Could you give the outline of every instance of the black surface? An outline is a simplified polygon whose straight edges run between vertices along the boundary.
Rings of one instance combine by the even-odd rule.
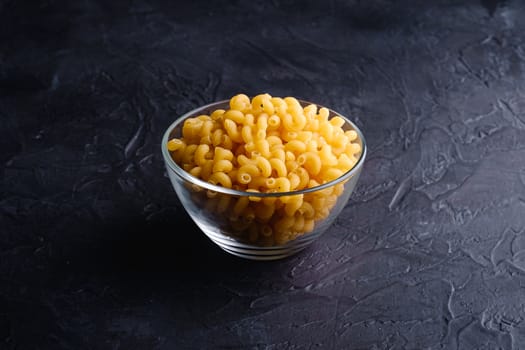
[[[0,349],[525,349],[525,6],[522,1],[310,1],[299,4],[289,1],[187,1],[52,1],[28,2],[3,0],[0,9]],[[162,132],[178,115],[202,104],[230,97],[238,92],[293,96],[321,103],[351,117],[365,132],[370,152],[357,189],[335,225],[310,249],[283,261],[258,263],[239,259],[220,251],[194,226],[181,207],[164,172],[160,149]]]

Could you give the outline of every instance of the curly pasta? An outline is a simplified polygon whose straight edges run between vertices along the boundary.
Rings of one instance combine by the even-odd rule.
[[[216,185],[247,192],[287,192],[281,197],[261,197],[254,195],[236,197],[212,191],[200,191],[203,207],[226,218],[226,225],[238,232],[238,238],[243,238],[250,242],[265,245],[281,244],[313,230],[316,224],[328,216],[344,189],[344,182],[325,189],[295,196],[292,191],[315,187],[340,177],[355,166],[362,150],[356,130],[344,130],[345,120],[339,116],[330,117],[330,111],[324,107],[318,108],[314,103],[304,106],[294,97],[273,97],[268,94],[260,94],[250,99],[246,94],[237,94],[229,100],[229,109],[216,109],[211,114],[188,118],[183,124],[180,137],[169,140],[167,146],[175,162],[193,176]],[[199,198],[197,191],[194,198]]]

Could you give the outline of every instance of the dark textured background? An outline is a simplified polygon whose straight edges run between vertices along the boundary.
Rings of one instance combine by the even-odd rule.
[[[0,349],[525,349],[525,5],[521,0],[341,1],[236,1],[103,1],[0,1]],[[325,104],[349,116],[365,131],[370,151],[357,190],[335,225],[312,248],[284,261],[256,263],[229,256],[205,238],[187,217],[164,174],[159,142],[164,129],[180,114],[202,104],[241,93],[299,97]]]

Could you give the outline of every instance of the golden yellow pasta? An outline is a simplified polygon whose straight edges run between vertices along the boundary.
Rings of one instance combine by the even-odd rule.
[[[208,180],[208,182],[212,183],[213,184],[219,184],[224,187],[229,188],[233,187],[232,186],[232,181],[230,177],[225,173],[221,171],[219,171],[211,174]]]
[[[170,139],[167,146],[175,162],[193,176],[219,186],[255,193],[248,196],[233,196],[214,191],[205,191],[195,188],[192,197],[195,201],[202,197],[202,207],[218,215],[218,221],[222,218],[228,227],[225,231],[234,230],[236,238],[260,245],[283,244],[313,230],[318,222],[327,217],[344,190],[344,182],[324,189],[297,195],[290,193],[277,197],[261,197],[259,193],[288,192],[316,187],[340,177],[356,165],[362,149],[356,130],[344,130],[345,120],[339,116],[330,117],[330,110],[311,104],[304,106],[294,97],[274,97],[268,94],[260,94],[251,98],[244,94],[238,94],[229,99],[229,109],[217,109],[206,115],[200,115],[186,119],[181,128],[181,137]]]
[[[241,130],[241,135],[244,142],[244,143],[249,144],[247,143],[252,143],[254,142],[254,138],[252,134],[252,129],[250,125],[244,125]]]
[[[234,120],[230,119],[224,119],[223,124],[225,130],[229,138],[234,142],[241,143],[243,142],[241,134],[238,129],[238,125],[237,124]]]
[[[203,165],[207,160],[207,158],[210,154],[210,148],[208,144],[201,144],[197,146],[197,147],[194,154],[194,160],[197,165]]]
[[[272,170],[277,177],[286,177],[288,173],[288,170],[285,163],[282,159],[278,158],[271,158],[269,161]],[[284,151],[283,154],[284,156]]]
[[[220,147],[215,147],[214,152],[214,159],[215,161],[222,160],[222,159],[232,161],[234,156],[231,150],[229,149],[224,148]]]
[[[289,141],[288,141],[285,146],[285,150],[290,151],[296,153],[302,153],[306,151],[306,145],[304,141],[301,141],[297,139],[293,139]]]
[[[252,163],[248,163],[243,165],[238,169],[237,176],[238,181],[242,184],[246,184],[250,183],[251,180],[260,175],[260,171],[256,165]]]
[[[200,176],[202,172],[202,167],[198,166],[196,166],[189,170],[189,172],[192,176],[199,177],[201,177]]]
[[[224,159],[219,159],[215,161],[214,161],[212,169],[213,173],[220,172],[224,172],[229,173],[233,168],[233,164],[230,160]]]
[[[206,181],[208,181],[209,178],[212,173],[213,165],[213,161],[209,160],[210,161],[206,161],[201,167],[202,169],[200,172],[200,178]]]
[[[243,123],[245,119],[245,115],[240,111],[231,109],[231,110],[226,111],[223,115],[223,117],[227,120],[232,120],[233,122],[237,124],[241,124]]]
[[[268,141],[264,139],[257,139],[255,143],[255,149],[257,153],[265,157],[267,157],[271,156],[270,145]]]
[[[302,206],[303,202],[303,195],[296,195],[294,196],[290,196],[290,198],[286,203],[284,208],[286,208],[284,210],[287,216],[293,216],[300,207]]]
[[[297,159],[298,164],[304,167],[309,173],[310,174],[315,176],[316,175],[321,171],[322,165],[322,161],[320,155],[314,152],[310,151],[309,152],[305,152],[299,155]]]
[[[249,111],[251,107],[251,103],[250,100],[248,96],[244,94],[238,94],[230,99],[229,103],[232,110],[237,110],[243,112]]]
[[[172,139],[168,141],[168,145],[167,146],[169,151],[173,152],[185,147],[185,142],[179,139]]]

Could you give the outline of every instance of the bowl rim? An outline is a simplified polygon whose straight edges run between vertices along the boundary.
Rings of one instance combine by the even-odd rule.
[[[204,189],[218,193],[237,196],[263,197],[278,197],[298,195],[319,191],[335,185],[341,182],[348,180],[361,170],[365,160],[367,151],[367,145],[362,131],[350,120],[345,116],[332,109],[316,103],[300,99],[296,99],[302,104],[314,104],[319,108],[327,108],[331,113],[344,119],[356,132],[361,143],[362,150],[359,158],[357,162],[353,167],[338,178],[314,187],[291,191],[283,192],[252,192],[233,189],[215,185],[200,179],[192,175],[179,166],[172,158],[167,148],[167,144],[174,129],[190,116],[198,115],[199,111],[203,111],[224,104],[229,103],[229,99],[214,102],[195,108],[183,114],[170,124],[164,133],[162,138],[161,149],[165,164],[181,178]]]

